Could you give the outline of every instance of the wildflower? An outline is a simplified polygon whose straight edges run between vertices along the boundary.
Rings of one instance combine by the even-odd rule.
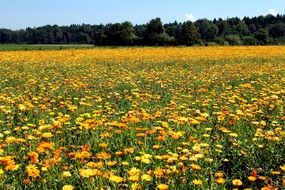
[[[110,157],[112,156],[108,153],[106,152],[100,152],[102,153],[99,153],[96,155],[98,159],[102,159],[103,160],[112,158]]]
[[[196,170],[201,170],[201,167],[199,165],[195,164],[192,164],[190,165],[191,169]]]
[[[44,138],[49,138],[53,137],[52,133],[48,132],[47,132],[45,133],[44,133],[41,135],[43,139]]]
[[[62,173],[62,177],[66,178],[71,177],[71,173],[69,171],[65,171]]]
[[[132,168],[128,171],[128,176],[129,174],[128,180],[136,182],[140,180],[140,175],[141,171],[138,169],[134,167]]]
[[[271,171],[272,175],[280,175],[280,172],[278,171],[272,171],[272,173]]]
[[[151,176],[147,174],[143,174],[141,177],[142,180],[148,181],[152,181],[152,177]]]
[[[142,188],[142,186],[141,185],[137,183],[133,183],[131,186],[131,190],[143,189]]]
[[[232,179],[232,184],[235,186],[239,186],[243,185],[242,181],[238,179],[234,179],[233,181]]]
[[[40,176],[40,172],[36,166],[34,165],[30,165],[26,166],[26,172],[27,172],[29,177],[36,178]]]
[[[24,104],[20,104],[19,103],[18,108],[20,111],[25,111],[26,110],[26,106]]]
[[[169,188],[169,186],[165,184],[159,184],[157,187],[158,190],[168,190]]]
[[[37,152],[41,153],[47,150],[52,150],[54,147],[54,143],[42,142],[38,145],[37,150]]]
[[[34,164],[38,162],[39,160],[38,159],[39,155],[35,152],[33,152],[29,153],[29,154],[31,161],[30,160],[31,164]]]
[[[215,174],[215,178],[223,177],[225,175],[221,172],[216,172]]]
[[[109,181],[117,183],[120,183],[124,181],[124,178],[120,177],[121,176],[112,175],[109,177]]]
[[[98,176],[102,175],[102,172],[100,170],[96,169],[80,169],[79,172],[80,176],[82,176],[84,178],[88,178],[94,176]]]
[[[253,182],[256,181],[257,178],[253,176],[249,176],[248,179]]]
[[[235,138],[238,137],[238,134],[236,133],[231,133],[228,135]]]
[[[100,143],[99,146],[101,148],[106,149],[108,146],[108,144],[104,143]]]
[[[225,183],[226,181],[223,177],[219,177],[215,179],[215,181],[217,184],[221,184],[221,185]]]
[[[71,185],[64,185],[62,188],[62,190],[73,190],[75,188]]]
[[[202,180],[198,179],[195,179],[191,182],[195,185],[198,185],[199,186],[203,184]]]

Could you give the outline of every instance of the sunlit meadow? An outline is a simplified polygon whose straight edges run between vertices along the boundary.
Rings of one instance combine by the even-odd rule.
[[[80,189],[156,189],[160,190],[175,189],[261,189],[265,190],[285,188],[285,47],[224,47],[166,48],[132,48],[76,50],[20,51],[0,52],[0,189],[61,189],[65,190]]]

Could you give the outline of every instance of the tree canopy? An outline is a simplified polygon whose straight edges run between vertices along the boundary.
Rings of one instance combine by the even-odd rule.
[[[176,22],[163,24],[160,18],[151,19],[147,24],[138,25],[134,25],[130,22],[94,25],[86,24],[65,26],[49,25],[32,28],[28,28],[20,30],[0,29],[0,43],[5,44],[82,44],[93,44],[99,46],[121,46],[144,45],[184,45],[191,46],[196,44],[200,45],[214,43],[221,45],[264,45],[285,44],[285,15],[269,15],[250,18],[246,16],[242,19],[236,17],[223,20],[222,18],[211,20],[205,19],[201,19],[194,22],[187,21],[182,23]]]

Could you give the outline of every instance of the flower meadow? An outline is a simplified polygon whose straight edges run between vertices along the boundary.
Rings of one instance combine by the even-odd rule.
[[[285,189],[285,47],[212,47],[176,48],[172,47],[156,48],[98,48],[86,50],[10,51],[0,53],[0,189],[60,189],[64,190],[89,189],[95,190],[124,189],[134,190],[139,189],[169,190],[207,189],[219,190],[228,189],[254,189],[270,190]]]

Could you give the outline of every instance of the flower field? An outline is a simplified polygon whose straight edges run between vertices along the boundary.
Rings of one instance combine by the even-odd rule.
[[[267,190],[285,188],[285,47],[213,47],[177,48],[167,47],[165,48],[100,48],[84,50],[12,51],[0,52],[0,189],[61,189],[65,190],[80,189],[104,190],[111,189],[156,189],[160,190],[175,189],[211,189],[215,190],[230,189],[260,189]]]

